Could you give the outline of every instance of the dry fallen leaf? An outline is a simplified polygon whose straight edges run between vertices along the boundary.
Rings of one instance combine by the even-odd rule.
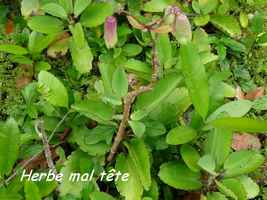
[[[233,136],[232,144],[232,148],[237,151],[251,149],[257,150],[261,148],[261,144],[259,138],[257,136],[245,133],[240,133],[242,134],[236,133]]]
[[[256,89],[249,92],[245,94],[239,86],[237,86],[236,91],[236,98],[239,100],[245,99],[248,100],[254,100],[256,99],[264,96],[264,88],[262,87],[257,87]]]

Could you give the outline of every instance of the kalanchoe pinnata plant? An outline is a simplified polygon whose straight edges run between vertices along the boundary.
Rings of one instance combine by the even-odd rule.
[[[267,137],[266,54],[266,3],[262,0],[186,0],[34,0],[10,1],[5,0],[0,2],[0,120],[0,195],[0,200],[173,200],[179,199],[210,200],[233,200],[266,199],[264,192],[267,183],[266,152]],[[19,6],[14,6],[12,2],[19,2]],[[16,102],[13,94],[20,97]],[[15,109],[5,109],[14,105]],[[255,144],[251,145],[252,137]]]
[[[104,26],[104,37],[105,43],[108,49],[109,48],[114,48],[118,40],[117,31],[117,20],[114,16],[110,16],[106,18]]]

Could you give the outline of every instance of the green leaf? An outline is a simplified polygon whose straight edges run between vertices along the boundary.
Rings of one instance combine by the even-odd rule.
[[[146,190],[149,190],[149,188],[151,184],[150,163],[149,156],[149,152],[143,140],[139,139],[132,139],[129,143],[125,143],[129,153],[129,157],[132,161],[142,184]]]
[[[208,193],[207,196],[207,200],[227,200],[227,198],[225,197],[226,196],[218,192],[211,192],[213,193]]]
[[[73,1],[71,0],[58,0],[58,2],[65,10],[68,14],[73,13]]]
[[[183,144],[180,149],[180,153],[182,157],[182,158],[188,167],[190,169],[195,172],[199,172],[200,171],[200,167],[198,166],[198,162],[200,158],[200,156],[198,152],[195,148],[188,144]]]
[[[212,24],[223,31],[227,33],[232,37],[233,37],[241,35],[241,29],[238,22],[235,17],[234,17],[230,15],[214,15],[216,16],[211,16],[210,20]]]
[[[85,100],[72,105],[72,108],[78,112],[79,112],[90,118],[97,120],[103,121],[107,121],[111,120],[113,115],[113,111],[112,107],[107,104],[104,103],[100,100]]]
[[[199,56],[197,47],[192,43],[189,42],[189,43],[182,45],[180,51],[181,60],[181,64],[184,76],[185,76],[185,81],[187,86],[194,106],[196,110],[202,117],[203,118],[205,118],[208,112],[209,106],[209,100],[208,83],[204,65],[201,62],[200,56]]]
[[[50,182],[49,180],[49,182],[44,179],[43,180],[36,182],[36,184],[38,187],[40,195],[42,198],[48,196],[50,194],[57,188],[58,184],[56,181],[52,181]]]
[[[6,53],[9,53],[17,55],[23,55],[28,54],[28,51],[24,48],[20,46],[16,45],[6,44],[1,44],[0,47],[0,51],[2,51]]]
[[[127,75],[122,67],[117,67],[113,74],[112,82],[112,86],[114,93],[120,97],[125,97],[127,95],[128,91],[128,80]]]
[[[93,129],[89,129],[86,127],[74,127],[72,131],[73,135],[73,140],[79,145],[80,149],[92,156],[98,156],[105,155],[110,149],[110,145],[112,141],[113,134],[115,133],[115,128],[110,126],[100,126],[100,125]]]
[[[147,92],[139,96],[138,96],[135,107],[134,106],[135,110],[131,117],[132,120],[139,120],[146,116],[148,114],[160,104],[177,86],[180,82],[181,81],[181,77],[177,74],[176,73],[172,73],[167,76],[159,81],[155,86],[152,91]]]
[[[176,1],[170,0],[150,0],[150,1],[145,3],[143,7],[143,10],[147,12],[162,12],[166,7],[175,2]]]
[[[33,30],[42,33],[50,34],[57,33],[63,31],[64,27],[62,21],[54,17],[50,16],[33,16],[28,22],[28,26]]]
[[[122,49],[122,50],[124,54],[125,55],[129,57],[132,57],[137,55],[141,53],[142,51],[142,47],[140,45],[132,43],[127,43],[129,44],[125,44]]]
[[[19,151],[20,139],[20,135],[18,126],[14,119],[9,119],[4,123],[0,122],[0,176],[2,179],[4,175],[8,175],[12,170],[12,168],[16,161],[18,156]]]
[[[250,178],[251,177],[245,176],[241,176],[238,178],[239,180],[243,186],[245,190],[247,195],[247,199],[252,199],[259,195],[260,190],[259,185]]]
[[[74,15],[77,17],[88,7],[91,2],[91,0],[76,0],[74,6]]]
[[[187,143],[191,141],[195,138],[196,138],[197,134],[197,133],[193,128],[184,126],[179,126],[181,127],[178,127],[171,129],[167,135],[166,141],[168,144],[175,145],[183,144]]]
[[[27,18],[33,14],[36,14],[38,12],[40,5],[39,0],[22,0],[21,3],[21,12],[22,16],[26,17]]]
[[[229,155],[224,164],[225,173],[225,177],[231,177],[249,173],[255,170],[263,164],[264,160],[264,156],[254,151],[245,150],[241,150],[243,151],[234,152]]]
[[[166,129],[163,123],[162,123],[158,121],[146,121],[145,123],[144,121],[145,127],[145,134],[149,136],[150,137],[156,137],[162,135],[166,133]]]
[[[226,196],[232,198],[230,199],[238,200],[238,199],[236,195],[231,189],[227,187],[222,183],[218,181],[215,180],[218,190]]]
[[[267,122],[262,120],[246,118],[236,118],[226,117],[224,118],[217,119],[209,123],[213,126],[219,128],[224,128],[237,132],[247,132],[256,133],[263,132],[267,132]]]
[[[70,175],[73,173],[81,173],[79,174],[86,173],[90,173],[93,169],[97,169],[98,166],[95,160],[90,156],[86,153],[83,152],[79,150],[75,150],[77,151],[73,151],[66,161],[64,162],[64,166],[61,168],[60,173],[64,174],[64,175],[58,189],[59,189],[60,195],[61,196],[63,196],[69,194],[73,196],[74,197],[80,198],[83,188],[88,182],[84,181],[78,180],[77,179],[74,181],[70,179]],[[94,182],[94,178],[92,181]]]
[[[80,23],[77,23],[71,30],[73,37],[71,40],[70,45],[71,54],[74,66],[75,66],[77,70],[81,73],[88,73],[92,69],[92,65],[93,57],[91,50],[86,41],[84,36],[84,32],[82,27]]]
[[[9,58],[12,62],[26,65],[32,65],[33,63],[33,61],[27,57],[19,55],[10,55]]]
[[[159,34],[156,40],[156,46],[158,54],[159,62],[160,60],[161,65],[163,65],[166,69],[171,67],[172,65],[172,49],[170,41],[168,34]]]
[[[27,200],[41,200],[41,198],[38,187],[37,186],[34,182],[28,181],[26,181],[24,186],[25,198]]]
[[[47,55],[50,57],[54,58],[58,58],[60,56],[64,56],[68,52],[69,46],[69,40],[71,39],[67,38],[66,38],[59,40],[50,45],[48,49],[47,50]]]
[[[208,155],[205,155],[199,159],[198,164],[201,168],[213,175],[216,175],[215,168],[216,168],[216,164],[215,161],[212,156],[207,154]]]
[[[55,77],[54,75],[49,72],[45,71],[41,71],[38,75],[38,84],[39,90],[47,101],[53,105],[56,106],[64,107],[68,107],[69,102],[68,99],[68,94],[67,90],[60,80]]]
[[[218,118],[222,114],[226,114],[227,116],[234,117],[241,117],[248,113],[251,108],[253,104],[251,101],[247,100],[239,100],[235,101],[232,101],[223,105],[220,107],[209,116],[206,121],[209,122]]]
[[[46,48],[50,45],[49,44],[55,40],[57,36],[57,34],[53,34],[45,35],[41,33],[35,32],[37,31],[32,31],[29,37],[28,47],[29,51],[33,54],[34,53],[40,53]]]
[[[161,165],[160,168],[159,174],[158,174],[161,180],[165,183],[177,189],[188,190],[193,190],[200,189],[202,185],[200,179],[200,173],[194,172],[187,168],[184,164],[174,161],[170,162],[168,162]]]
[[[243,186],[238,179],[224,179],[221,183],[224,187],[228,189],[228,191],[232,191],[233,193],[236,197],[236,199],[240,200],[244,200],[248,199],[246,197],[246,192]],[[219,188],[221,192],[228,196],[228,192],[226,192],[223,190]]]
[[[219,1],[218,3],[218,0],[199,0],[199,7],[202,13],[205,15],[215,10],[218,5]]]
[[[95,27],[100,25],[103,24],[106,18],[107,17],[113,14],[113,7],[111,3],[107,3],[101,2],[103,3],[96,3],[91,5],[85,10],[81,16],[80,22],[85,26],[88,27]]]
[[[14,193],[12,194],[9,190],[1,188],[0,193],[0,199],[7,200],[23,200],[21,199],[25,200],[25,198],[24,198],[19,194],[14,194]]]
[[[95,191],[96,192],[92,192],[90,195],[91,200],[115,200],[113,197],[108,194],[103,192]]]
[[[67,19],[68,17],[66,12],[62,6],[56,3],[48,3],[44,5],[43,4],[42,8],[45,12],[53,16],[58,17],[63,19]]]
[[[149,74],[151,74],[151,70],[152,71],[149,65],[148,64],[135,59],[129,59],[124,65],[125,68],[130,71],[139,72]]]
[[[205,150],[206,154],[211,154],[215,160],[216,161],[216,165],[218,168],[222,166],[227,157],[231,151],[232,137],[232,132],[226,129],[222,128],[217,128],[208,133],[208,135],[207,140],[205,146]]]
[[[136,137],[141,138],[143,136],[146,129],[145,125],[141,122],[139,121],[130,121],[128,122],[133,131],[136,136]]]
[[[122,173],[129,173],[129,177],[128,181],[122,181],[120,178],[119,180],[115,182],[117,190],[119,191],[121,195],[125,197],[126,200],[141,200],[141,198],[143,191],[143,187],[141,183],[140,179],[133,162],[128,156],[127,158],[122,154],[121,154],[117,156],[116,163],[116,167],[115,165],[116,170],[121,172]]]

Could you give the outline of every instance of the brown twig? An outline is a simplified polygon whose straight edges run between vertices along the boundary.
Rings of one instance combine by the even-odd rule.
[[[35,128],[38,135],[42,140],[44,147],[44,154],[49,168],[55,173],[57,173],[56,170],[52,157],[52,154],[50,150],[50,147],[48,139],[44,129],[44,122],[42,121],[37,121]]]
[[[155,42],[156,41],[152,40],[152,67],[153,69],[150,83],[148,85],[142,86],[141,86],[137,89],[133,91],[128,92],[128,93],[124,101],[123,117],[120,123],[118,131],[115,137],[109,154],[106,161],[110,162],[112,161],[118,150],[120,144],[123,139],[124,139],[125,135],[125,131],[129,118],[132,105],[137,96],[145,92],[152,90],[154,85],[157,80],[159,68],[159,63],[156,49]]]

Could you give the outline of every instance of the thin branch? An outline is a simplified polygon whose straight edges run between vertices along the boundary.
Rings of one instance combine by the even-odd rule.
[[[35,129],[38,135],[42,140],[44,147],[44,152],[45,156],[48,166],[52,171],[52,172],[57,173],[56,170],[52,157],[52,154],[50,150],[50,146],[48,141],[47,136],[44,129],[44,122],[39,120],[36,122]]]
[[[4,186],[4,185],[8,185],[11,180],[17,176],[20,171],[21,170],[28,166],[31,162],[37,158],[45,149],[44,147],[42,150],[41,150],[29,159],[24,162],[18,169],[13,172],[14,173],[10,175],[4,182],[0,184],[0,188]],[[71,113],[71,110],[69,111],[65,114],[61,120],[56,126],[52,132],[52,133],[49,138],[48,140],[48,144],[50,142],[57,130],[62,124],[65,120],[67,116]]]
[[[129,118],[132,105],[137,96],[145,92],[152,90],[154,85],[157,80],[158,77],[159,65],[157,52],[154,39],[153,41],[152,39],[152,67],[153,69],[150,83],[148,85],[142,86],[141,86],[137,89],[128,93],[128,94],[124,100],[123,118],[122,119],[117,133],[115,137],[109,154],[106,161],[110,162],[113,160],[118,150],[120,144],[124,138],[125,136],[125,131]]]

